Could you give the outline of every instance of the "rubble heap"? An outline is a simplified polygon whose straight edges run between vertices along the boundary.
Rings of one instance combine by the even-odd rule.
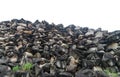
[[[50,24],[48,22],[44,21],[40,22],[37,20],[33,23],[29,21],[23,19],[17,20],[19,19],[12,19],[14,20],[0,22],[0,77],[111,77],[104,70],[108,70],[119,75],[120,69],[120,31],[109,32],[104,30],[101,30],[101,28],[96,29],[91,29],[87,27],[77,27],[74,25],[70,25],[66,27],[65,27],[61,24],[55,25],[54,23]],[[27,63],[31,63],[32,67],[28,70],[18,70],[18,67],[14,72],[12,68],[16,68],[16,66],[21,66]]]

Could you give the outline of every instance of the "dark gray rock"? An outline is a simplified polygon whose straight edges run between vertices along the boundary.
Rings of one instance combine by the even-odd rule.
[[[109,32],[101,29],[101,28],[96,29],[91,29],[87,27],[78,27],[74,25],[70,25],[66,27],[65,28],[63,24],[57,24],[59,25],[53,24],[55,23],[50,24],[46,21],[41,21],[41,22],[37,20],[33,23],[29,21],[22,18],[23,19],[17,20],[19,19],[14,19],[10,21],[6,21],[0,22],[0,70],[1,74],[0,77],[4,77],[11,74],[11,73],[7,71],[14,71],[10,70],[17,65],[21,66],[26,63],[29,62],[33,64],[34,65],[32,69],[30,69],[28,77],[107,77],[104,73],[103,71],[98,70],[98,67],[102,69],[102,70],[107,68],[109,67],[112,71],[113,69],[116,73],[120,72],[120,31],[118,30],[113,32]],[[2,72],[5,70],[6,74]],[[97,71],[95,69],[96,67]]]

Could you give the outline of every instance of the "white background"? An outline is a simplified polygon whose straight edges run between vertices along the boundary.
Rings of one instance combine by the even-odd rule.
[[[33,22],[37,19],[41,20],[39,21],[45,20],[50,23],[54,22],[55,24],[59,24],[61,23],[65,25],[63,26],[66,26],[70,24],[74,24],[77,26],[85,27],[86,26],[90,28],[92,28],[96,29],[100,27],[104,30],[114,31],[115,30],[120,30],[120,0],[0,0],[0,21],[9,20],[13,19],[14,18],[20,19],[21,18],[25,18],[23,19],[29,20]]]

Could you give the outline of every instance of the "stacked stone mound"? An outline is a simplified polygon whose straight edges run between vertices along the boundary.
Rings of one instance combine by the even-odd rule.
[[[101,30],[101,28],[95,30],[87,27],[78,27],[74,25],[70,25],[66,27],[65,27],[61,24],[55,25],[54,23],[50,24],[48,22],[44,21],[40,22],[37,20],[33,23],[29,21],[23,19],[17,20],[19,19],[12,19],[14,20],[0,22],[0,77],[15,77],[10,73],[13,71],[12,68],[18,65],[21,66],[21,65],[27,63],[25,62],[29,62],[33,64],[33,66],[29,72],[29,76],[25,76],[28,77],[108,77],[108,76],[104,71],[105,69],[109,69],[115,72],[115,73],[119,73],[120,71],[120,31],[109,32],[104,30]]]

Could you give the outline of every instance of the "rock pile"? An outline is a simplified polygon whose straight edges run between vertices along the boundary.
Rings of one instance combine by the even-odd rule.
[[[14,20],[0,22],[0,77],[16,77],[15,75],[17,74],[17,77],[109,77],[104,71],[104,70],[108,69],[113,72],[117,74],[119,74],[120,70],[120,31],[109,32],[104,30],[101,30],[101,28],[97,29],[98,30],[90,29],[87,27],[77,27],[74,25],[70,25],[66,27],[65,27],[61,24],[55,25],[54,23],[50,24],[48,22],[44,21],[40,22],[37,20],[33,23],[29,21],[23,19],[17,20],[19,19],[12,19]],[[28,71],[22,70],[13,71],[12,69],[16,66],[21,66],[27,62],[32,63],[33,67],[29,70]]]

